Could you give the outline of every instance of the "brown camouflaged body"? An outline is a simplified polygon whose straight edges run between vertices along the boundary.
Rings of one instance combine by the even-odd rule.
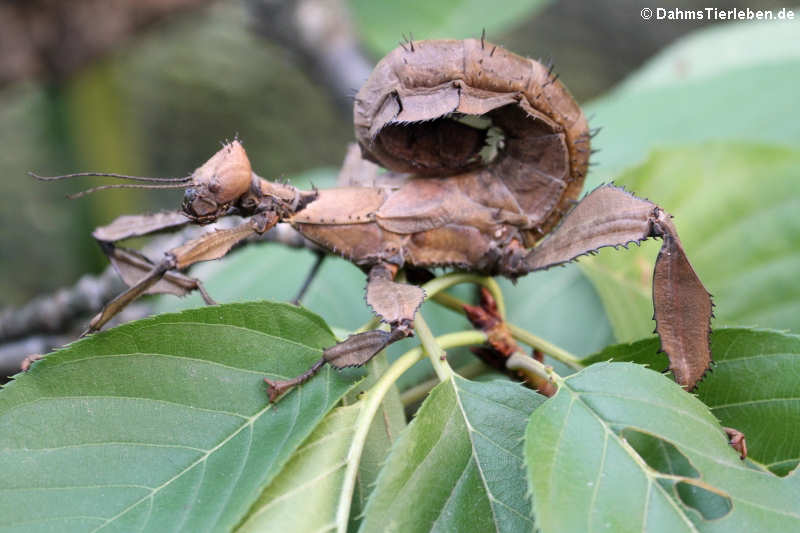
[[[319,198],[291,217],[290,222],[310,239],[364,267],[382,261],[419,266],[454,266],[487,273],[507,273],[503,260],[513,247],[531,247],[554,227],[577,198],[582,187],[588,162],[589,138],[586,118],[564,86],[541,64],[477,39],[415,42],[390,52],[377,66],[355,99],[354,118],[356,135],[364,159],[374,161],[393,172],[381,176],[361,157],[344,170],[339,182],[352,186],[320,191]],[[506,144],[488,164],[483,164],[477,152],[484,146],[486,132],[452,120],[452,116],[482,115],[503,132]],[[334,219],[330,213],[348,213]]]
[[[520,239],[520,231],[503,220],[521,218],[511,208],[516,206],[513,197],[501,189],[494,199],[499,202],[488,202],[486,192],[481,196],[474,195],[475,188],[485,185],[487,191],[494,191],[490,181],[482,183],[483,172],[444,179],[422,178],[408,180],[399,188],[346,187],[320,191],[318,198],[289,220],[306,237],[364,267],[382,261],[419,266],[435,266],[454,265],[481,271],[494,271],[502,247],[513,237]],[[329,213],[349,213],[335,218]]]
[[[150,291],[182,294],[199,289],[207,303],[214,303],[198,281],[175,272],[198,262],[220,258],[245,239],[263,234],[279,222],[289,222],[305,236],[368,270],[367,303],[377,315],[390,324],[390,332],[375,330],[357,334],[323,351],[323,357],[303,374],[288,380],[268,380],[271,401],[290,388],[307,380],[327,363],[339,368],[362,365],[386,346],[409,335],[425,295],[422,288],[393,279],[400,266],[456,266],[468,271],[517,276],[563,264],[607,246],[624,246],[655,237],[663,241],[654,269],[653,286],[654,316],[662,345],[678,383],[691,390],[712,363],[709,343],[712,300],[687,258],[670,215],[655,204],[611,184],[596,188],[571,210],[583,184],[589,153],[589,136],[585,118],[566,90],[542,65],[477,40],[410,42],[381,61],[355,100],[355,122],[358,145],[351,149],[340,173],[339,188],[320,191],[300,191],[288,185],[266,181],[254,174],[240,142],[228,144],[188,178],[175,180],[129,177],[134,180],[163,181],[156,188],[185,188],[183,218],[172,214],[120,218],[94,233],[130,288],[104,307],[91,321],[87,332],[96,331],[135,298]],[[247,219],[237,226],[205,234],[167,252],[157,264],[139,253],[114,246],[116,240],[179,227],[191,221],[204,224],[234,213]],[[39,178],[51,181],[76,175]],[[390,170],[382,173],[374,161]]]

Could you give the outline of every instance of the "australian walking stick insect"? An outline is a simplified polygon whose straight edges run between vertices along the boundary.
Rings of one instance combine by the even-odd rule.
[[[587,170],[591,136],[583,113],[562,84],[544,66],[481,40],[407,42],[383,59],[355,98],[354,123],[359,148],[351,149],[341,173],[339,188],[308,192],[265,180],[255,174],[239,141],[229,143],[189,177],[172,180],[141,179],[158,182],[137,186],[186,189],[181,212],[120,218],[93,233],[130,288],[105,307],[91,322],[88,331],[96,331],[130,301],[147,292],[185,293],[198,288],[211,303],[199,282],[178,272],[196,262],[222,258],[236,243],[285,221],[314,243],[353,262],[367,272],[366,302],[391,329],[361,332],[325,350],[322,358],[302,375],[286,380],[268,380],[270,400],[312,377],[326,362],[338,368],[363,365],[387,345],[411,334],[414,317],[425,296],[421,288],[394,280],[401,267],[447,267],[513,278],[568,262],[606,246],[621,246],[658,236],[663,242],[654,270],[653,297],[657,331],[678,383],[692,389],[710,366],[709,330],[712,300],[688,261],[669,214],[656,205],[610,184],[597,188],[577,203]],[[174,228],[191,222],[208,223],[232,213],[247,218],[239,226],[206,234],[166,253],[158,263],[112,243],[126,238]],[[380,174],[375,162],[389,170]]]

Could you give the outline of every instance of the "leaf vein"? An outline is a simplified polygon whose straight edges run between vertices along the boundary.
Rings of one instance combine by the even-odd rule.
[[[204,453],[208,450],[204,449],[180,444],[167,444],[142,442],[108,441],[106,442],[89,442],[77,444],[73,444],[54,447],[36,448],[14,448],[14,450],[30,452],[50,452],[68,449],[74,449],[98,447],[109,446],[127,446],[153,448],[167,448],[184,449]]]
[[[593,493],[589,505],[587,518],[588,518],[587,529],[590,533],[593,529],[593,523],[592,518],[594,511],[594,507],[596,503],[596,500],[599,489],[607,455],[608,447],[608,433],[604,431],[604,438],[603,447],[601,455],[601,460],[596,479],[594,484]]]
[[[188,404],[163,399],[134,396],[114,395],[96,395],[68,396],[41,396],[30,401],[20,403],[6,410],[0,418],[1,419],[26,405],[34,405],[40,402],[56,400],[81,400],[104,399],[112,399],[135,400],[146,402],[159,403],[175,406],[184,407],[196,411],[200,411],[218,414],[223,414],[236,417],[245,420],[249,419],[248,415],[224,410],[199,407]]]
[[[190,470],[196,465],[207,460],[210,455],[225,445],[243,430],[250,426],[266,412],[272,408],[273,404],[267,404],[265,407],[250,417],[238,428],[213,448],[209,450],[202,456],[152,490],[150,496],[145,496],[136,501],[112,517],[109,518],[102,524],[91,531],[95,533],[108,524],[124,515],[148,497],[153,495],[163,489]],[[302,391],[301,387],[298,394]]]
[[[746,400],[738,402],[733,402],[725,404],[714,405],[710,408],[714,410],[732,407],[737,407],[769,403],[774,403],[793,402],[800,401],[800,397],[790,396],[792,397],[774,398],[769,398],[753,400]]]

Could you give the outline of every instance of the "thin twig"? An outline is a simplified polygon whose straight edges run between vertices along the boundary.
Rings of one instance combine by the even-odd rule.
[[[524,329],[507,322],[506,323],[514,338],[534,348],[536,348],[576,370],[582,370],[584,367],[579,358],[567,351],[533,334]],[[447,293],[439,292],[431,298],[441,305],[459,313],[464,314],[463,306],[465,302]]]

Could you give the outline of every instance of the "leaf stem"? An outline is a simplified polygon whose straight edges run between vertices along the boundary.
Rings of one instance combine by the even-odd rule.
[[[514,338],[534,348],[538,349],[559,361],[576,370],[582,370],[584,367],[579,358],[569,352],[522,328],[513,324],[506,322],[506,323]],[[432,299],[439,304],[462,314],[464,313],[463,306],[467,303],[449,294],[443,293],[439,293],[434,295]]]
[[[551,367],[544,364],[526,354],[521,352],[513,352],[506,362],[506,367],[510,369],[541,378],[549,381],[557,385],[561,384],[564,380]]]
[[[432,378],[410,388],[404,391],[400,395],[400,402],[406,407],[422,400],[434,387],[440,383],[439,378]],[[487,365],[480,360],[475,360],[460,367],[453,369],[453,372],[464,378],[471,379],[492,370]]]
[[[430,361],[439,380],[443,381],[449,378],[453,372],[446,360],[446,356],[445,352],[437,342],[427,324],[423,318],[421,312],[418,312],[414,321],[414,329]]]
[[[452,286],[463,283],[474,283],[485,287],[489,290],[496,302],[501,317],[505,320],[506,314],[503,294],[498,284],[493,278],[474,274],[460,273],[452,273],[435,278],[422,286],[426,293],[428,299],[432,298],[438,301],[436,296],[446,296],[458,300],[450,295],[446,295],[441,292]]]
[[[336,520],[337,531],[343,533],[347,531],[353,492],[355,485],[360,460],[370,425],[386,394],[401,375],[422,358],[423,354],[423,346],[417,346],[399,357],[394,362],[370,389],[363,394],[359,403],[363,404],[356,420],[353,439],[348,452],[339,503],[337,507]],[[486,341],[486,335],[477,331],[463,331],[444,335],[434,339],[436,345],[444,349],[465,345],[480,344]]]
[[[555,359],[576,370],[582,370],[584,366],[577,357],[569,352],[530,332],[520,327],[510,323],[506,323],[514,338],[532,347],[540,350]]]

